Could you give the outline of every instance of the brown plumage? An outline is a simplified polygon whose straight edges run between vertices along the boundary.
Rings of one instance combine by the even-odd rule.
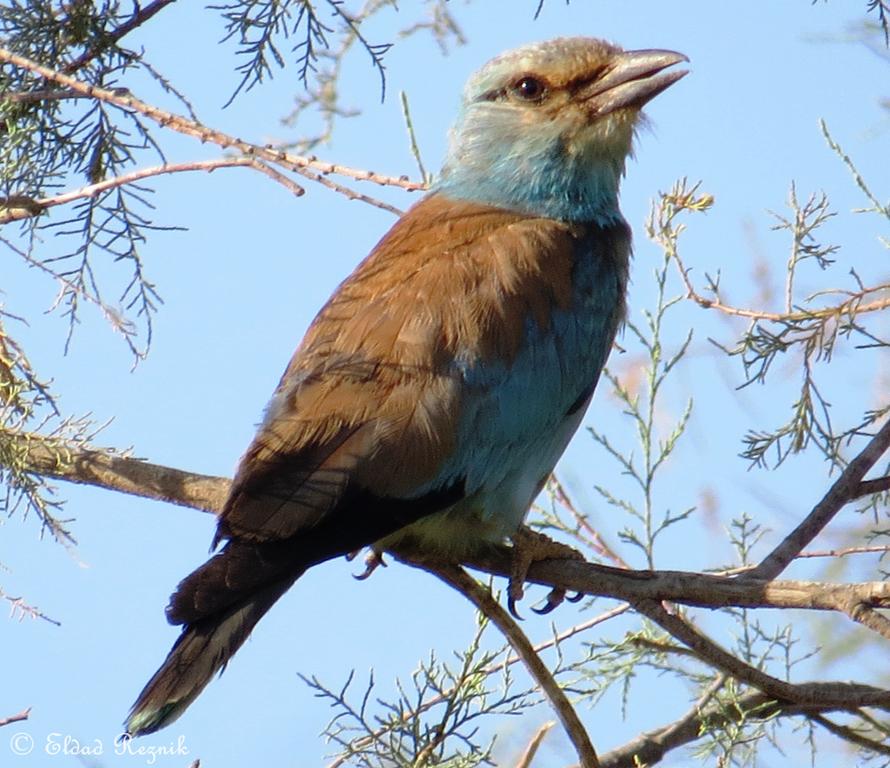
[[[220,551],[180,583],[167,610],[169,621],[184,625],[181,636],[136,701],[126,727],[132,735],[154,731],[174,721],[237,650],[261,616],[309,566],[369,545],[377,549],[419,548],[424,554],[451,558],[514,535],[584,414],[623,316],[631,236],[618,208],[617,189],[641,105],[684,75],[667,69],[685,58],[670,51],[627,51],[591,38],[568,38],[519,48],[492,61],[470,79],[437,190],[408,211],[324,306],[286,369],[255,438],[242,459],[220,517],[215,544],[224,543]]]
[[[460,479],[412,498],[412,490],[433,482],[444,458],[454,451],[463,395],[454,367],[455,358],[497,359],[509,366],[522,346],[529,318],[546,333],[555,310],[569,310],[573,301],[572,277],[579,250],[599,259],[619,259],[616,269],[625,274],[629,235],[623,225],[591,235],[591,227],[543,219],[471,203],[452,201],[433,193],[408,211],[323,307],[285,371],[264,422],[242,460],[219,520],[216,541],[227,540],[222,550],[180,583],[167,610],[169,621],[186,626],[171,654],[137,699],[134,711],[159,711],[158,725],[141,724],[141,733],[159,728],[181,712],[240,646],[254,624],[308,566],[367,546],[430,514],[453,506],[465,494]]]

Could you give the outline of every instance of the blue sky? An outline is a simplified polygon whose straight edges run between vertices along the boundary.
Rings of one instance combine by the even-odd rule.
[[[865,3],[571,3],[548,1],[539,20],[531,19],[537,2],[452,4],[469,42],[444,57],[427,37],[402,40],[386,55],[388,98],[380,104],[378,81],[359,50],[348,57],[344,83],[345,101],[363,109],[363,117],[342,123],[320,156],[343,164],[416,177],[396,94],[407,91],[426,166],[437,169],[464,81],[473,70],[500,51],[532,40],[579,34],[609,38],[627,48],[671,48],[689,55],[692,74],[649,105],[652,128],[642,131],[622,191],[623,209],[636,234],[630,316],[636,320],[653,293],[651,273],[660,256],[642,230],[650,199],[682,176],[702,181],[717,207],[691,225],[684,252],[697,277],[720,270],[734,300],[753,300],[752,274],[764,264],[778,275],[787,259],[787,243],[765,211],[782,209],[792,179],[802,196],[825,188],[842,214],[826,232],[845,247],[838,258],[865,262],[871,274],[887,273],[874,222],[847,213],[865,203],[818,131],[821,117],[886,199],[890,114],[878,102],[888,96],[888,62],[844,36],[864,18]],[[111,422],[96,442],[126,448],[152,461],[210,474],[230,475],[291,352],[324,299],[392,224],[392,215],[309,184],[300,200],[251,170],[228,169],[162,178],[154,184],[157,222],[188,226],[188,231],[153,234],[143,253],[163,299],[150,356],[133,371],[127,350],[98,317],[87,316],[64,357],[65,322],[57,313],[45,314],[56,288],[33,270],[3,266],[6,308],[31,319],[20,336],[37,370],[53,377],[65,411]],[[0,730],[0,766],[146,765],[146,755],[115,756],[112,745],[128,707],[178,634],[162,617],[167,598],[177,581],[204,559],[214,527],[209,515],[93,489],[60,486],[79,546],[69,551],[40,538],[37,520],[3,520],[0,584],[63,624],[7,620],[2,630],[7,661],[0,690],[0,717],[32,706],[31,720]],[[468,643],[475,629],[473,612],[463,600],[427,575],[396,565],[359,584],[349,577],[358,566],[337,562],[312,570],[267,616],[231,666],[172,728],[143,740],[147,747],[185,743],[189,755],[158,759],[157,766],[184,766],[197,756],[209,768],[258,764],[305,766],[322,764],[328,749],[318,735],[330,714],[296,675],[314,673],[336,688],[353,668],[362,676],[373,667],[383,696],[434,647],[442,657]],[[775,541],[825,492],[825,465],[816,459],[797,459],[776,473],[750,472],[737,456],[746,426],[774,424],[790,402],[793,380],[736,392],[742,371],[715,355],[706,338],[730,338],[725,322],[686,305],[671,315],[670,337],[676,342],[695,325],[693,353],[666,393],[665,424],[678,415],[690,394],[697,403],[686,441],[668,468],[659,504],[676,510],[699,503],[705,489],[717,498],[719,513],[665,539],[656,561],[660,567],[696,569],[721,565],[732,556],[722,525],[746,510],[771,530],[766,543]],[[300,85],[287,70],[221,110],[237,80],[217,15],[194,4],[172,5],[130,43],[147,47],[154,64],[190,96],[205,123],[256,142],[292,136],[280,123]],[[559,470],[576,501],[613,542],[624,523],[595,495],[593,484],[621,483],[618,472],[581,429]],[[605,750],[664,720],[661,692],[657,678],[623,722],[614,696],[584,715],[595,746]],[[876,352],[832,379],[841,419],[868,405],[881,361]],[[619,406],[602,387],[584,421],[624,438],[631,429]],[[500,757],[507,761],[549,714],[545,707],[526,719],[505,722]],[[90,761],[45,752],[53,733],[104,746],[103,756]],[[547,620],[528,619],[524,626],[536,640],[580,621],[575,606],[565,606]],[[166,145],[171,161],[217,157],[219,151],[173,136]],[[867,654],[829,670],[831,677],[869,679],[878,659]],[[375,24],[376,40],[415,18],[415,2]],[[559,736],[552,735],[540,764],[565,764],[573,759]],[[29,733],[36,747],[28,757],[6,753],[12,733]],[[402,208],[415,198],[398,190],[368,189]],[[633,351],[614,365],[632,368]],[[856,392],[851,410],[841,395]],[[628,624],[604,632],[619,637]],[[838,631],[855,631],[837,618]]]

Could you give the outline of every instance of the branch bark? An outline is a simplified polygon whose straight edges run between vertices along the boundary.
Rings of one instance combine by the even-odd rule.
[[[287,152],[270,145],[255,144],[210,128],[195,120],[160,109],[125,92],[93,86],[6,49],[0,46],[0,61],[31,72],[83,96],[110,104],[123,110],[136,112],[161,126],[198,139],[203,143],[212,143],[224,149],[234,149],[246,157],[255,157],[271,165],[278,166],[302,175],[352,199],[360,200],[397,214],[402,212],[393,206],[365,195],[326,178],[330,174],[340,175],[361,181],[369,181],[385,186],[395,186],[411,191],[424,190],[425,184],[413,182],[404,177],[395,177],[321,161],[313,156],[302,156]]]
[[[804,715],[824,726],[837,736],[882,754],[890,754],[890,747],[863,738],[849,729],[838,727],[821,716],[832,711],[845,712],[850,708],[845,704],[803,705],[776,701],[762,692],[751,691],[731,701],[731,707],[718,703],[702,707],[698,702],[682,717],[672,724],[644,733],[630,741],[600,756],[601,768],[637,768],[641,765],[654,765],[659,762],[671,751],[701,739],[704,731],[717,730],[730,723],[738,723],[746,719],[767,720],[774,718]],[[811,683],[814,696],[821,699],[820,683]]]
[[[734,578],[717,575],[677,571],[635,571],[575,560],[549,560],[533,563],[528,572],[528,582],[634,603],[645,601],[668,601],[705,608],[739,607],[756,608],[826,610],[848,614],[863,609],[890,608],[890,582],[865,582],[848,584],[808,581],[771,581],[746,574]],[[0,439],[23,441],[27,451],[24,459],[27,471],[72,482],[91,485],[215,513],[221,508],[229,489],[230,479],[203,475],[151,463],[132,457],[68,444],[34,435],[2,435]],[[493,575],[510,577],[511,551],[504,545],[466,560],[464,564]],[[879,434],[890,434],[890,422]]]
[[[17,722],[25,721],[29,718],[31,707],[27,707],[26,709],[16,714],[6,717],[0,718],[0,727],[2,727]]]
[[[863,449],[847,466],[827,493],[811,512],[754,570],[744,574],[743,579],[772,579],[779,575],[795,558],[824,528],[846,503],[862,495],[860,489],[864,476],[890,447],[890,420],[888,420]]]
[[[408,562],[429,571],[463,595],[500,630],[525,665],[529,673],[541,689],[553,708],[577,754],[582,768],[600,768],[600,763],[586,730],[565,694],[516,622],[493,596],[489,590],[481,585],[459,566]]]
[[[289,178],[255,158],[249,157],[226,157],[210,160],[185,162],[174,164],[166,164],[142,169],[50,197],[36,199],[23,196],[0,197],[0,225],[14,221],[39,215],[49,208],[69,203],[79,199],[90,198],[112,189],[141,181],[147,178],[167,174],[197,171],[211,172],[219,168],[245,166],[258,170],[284,186],[296,196],[304,195],[304,190]]]
[[[222,508],[230,485],[229,478],[196,474],[170,467],[154,464],[126,455],[69,444],[31,434],[12,435],[0,433],[0,439],[13,439],[21,444],[25,471],[78,484],[90,485],[141,497],[162,501],[207,512],[215,513]]]

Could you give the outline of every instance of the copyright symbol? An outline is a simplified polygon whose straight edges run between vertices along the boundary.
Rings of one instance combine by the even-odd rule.
[[[31,753],[34,747],[34,739],[30,734],[23,732],[18,732],[11,737],[10,744],[10,748],[14,755],[25,756]]]

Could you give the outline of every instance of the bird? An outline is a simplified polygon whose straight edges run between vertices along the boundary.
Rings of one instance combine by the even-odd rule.
[[[627,50],[593,37],[566,37],[524,45],[493,58],[468,79],[441,172],[427,195],[405,212],[319,311],[292,357],[239,464],[218,521],[210,559],[179,583],[166,610],[167,620],[183,628],[168,656],[137,698],[124,727],[131,737],[155,732],[177,719],[238,650],[259,620],[308,568],[371,546],[372,558],[385,551],[413,551],[454,562],[492,543],[512,542],[520,565],[510,594],[522,594],[524,518],[583,418],[624,316],[632,234],[619,209],[619,187],[645,104],[688,73],[675,66],[689,59],[671,50]]]

